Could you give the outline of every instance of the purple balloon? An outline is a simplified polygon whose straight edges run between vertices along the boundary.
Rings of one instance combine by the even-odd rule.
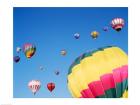
[[[20,61],[20,57],[18,56],[14,56],[14,62],[16,62],[16,63]]]
[[[104,31],[108,31],[108,27],[107,26],[103,28]]]

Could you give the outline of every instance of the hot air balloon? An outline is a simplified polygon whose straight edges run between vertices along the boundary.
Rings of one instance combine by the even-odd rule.
[[[14,56],[14,58],[13,58],[15,63],[19,62],[20,61],[20,57],[18,56]]]
[[[50,82],[50,83],[47,84],[47,87],[50,92],[52,92],[53,91],[55,87],[55,83]]]
[[[42,66],[39,67],[40,70],[44,70],[45,68]]]
[[[64,56],[67,54],[66,50],[61,50],[61,55]]]
[[[29,43],[25,43],[27,44],[24,44],[23,50],[25,54],[26,57],[29,58],[30,58],[35,54],[36,50],[36,49],[35,45]]]
[[[57,69],[55,72],[56,75],[59,75],[60,73]]]
[[[28,84],[29,89],[31,90],[34,95],[35,95],[38,90],[39,92],[39,90],[41,86],[41,82],[37,80],[31,80]]]
[[[17,47],[16,50],[17,54],[18,53],[22,50],[20,47]]]
[[[109,28],[106,26],[103,28],[103,31],[108,31]]]
[[[111,21],[111,25],[113,29],[119,32],[120,30],[121,32],[121,30],[124,26],[124,19],[120,18],[115,18]]]
[[[79,39],[80,38],[80,34],[79,33],[75,33],[74,35],[75,39]]]
[[[81,56],[76,59],[74,63],[70,66],[68,75],[68,79],[67,81],[68,87],[73,97],[80,98],[121,98],[119,97],[127,98],[128,96],[128,59],[127,55],[123,50],[118,47],[112,46],[107,46],[109,47],[100,48],[96,50],[85,53]]]
[[[91,32],[91,36],[94,40],[95,39],[99,36],[99,33],[96,31],[92,31],[94,32]]]

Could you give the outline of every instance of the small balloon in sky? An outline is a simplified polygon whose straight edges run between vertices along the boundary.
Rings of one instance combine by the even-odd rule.
[[[26,43],[25,45],[24,43],[23,49],[24,53],[27,58],[30,58],[35,54],[36,50],[36,46],[30,43]]]
[[[20,61],[20,57],[18,56],[14,56],[14,58],[13,58],[15,63],[19,62]]]
[[[95,31],[91,32],[91,36],[94,40],[95,39],[99,36],[99,32]]]
[[[111,24],[112,28],[118,32],[121,31],[124,26],[124,19],[122,18],[114,18],[111,22]]]
[[[46,69],[42,66],[40,66],[39,68],[40,70],[44,70]]]
[[[41,87],[41,82],[38,80],[31,80],[30,82],[29,80],[28,86],[30,90],[31,90],[34,95],[37,93],[35,92],[38,92]]]
[[[103,26],[103,31],[108,31],[109,28],[106,26],[104,28]]]
[[[51,93],[55,88],[55,83],[51,82],[47,84],[47,88]]]
[[[79,39],[80,38],[80,34],[79,33],[75,33],[74,35],[75,39]]]
[[[17,47],[16,50],[17,54],[18,53],[22,50],[20,47]]]
[[[55,75],[59,75],[60,73],[57,69],[55,72]]]
[[[64,56],[67,54],[66,50],[61,50],[61,55]]]

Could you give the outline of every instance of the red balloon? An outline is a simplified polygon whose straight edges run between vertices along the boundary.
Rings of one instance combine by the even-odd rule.
[[[48,91],[49,90],[51,93],[53,91],[55,87],[55,83],[51,83],[53,82],[47,84]]]

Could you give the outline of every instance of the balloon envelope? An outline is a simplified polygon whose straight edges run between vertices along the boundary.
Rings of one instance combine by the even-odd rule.
[[[51,93],[53,91],[55,87],[55,83],[51,83],[53,82],[47,84],[48,91],[49,90]]]
[[[17,54],[18,53],[22,50],[20,47],[17,47],[16,50]]]
[[[20,57],[18,56],[14,56],[14,62],[16,62],[16,63],[20,61]]]
[[[106,26],[102,29],[105,31],[108,31],[109,28]]]
[[[91,32],[91,36],[94,40],[95,39],[99,36],[99,33],[96,31],[92,31],[94,32]]]
[[[70,66],[68,76],[68,87],[73,97],[86,98],[118,98],[122,97],[127,98],[128,92],[128,60],[127,55],[123,50],[118,47],[110,46],[104,48],[100,48],[96,50],[85,53],[81,56],[77,58],[76,59],[74,63]]]
[[[121,31],[124,26],[124,19],[120,18],[115,18],[111,21],[111,25],[113,29],[119,32],[120,31]]]
[[[44,70],[44,67],[42,66],[39,67],[40,70]]]
[[[55,74],[58,75],[61,73],[57,70],[56,72],[55,70]]]
[[[27,58],[31,58],[35,53],[36,52],[36,48],[35,45],[34,45],[30,43],[26,43],[25,45],[24,43],[23,49],[24,53]]]
[[[80,38],[80,34],[79,33],[75,33],[74,35],[75,39],[79,39]]]
[[[41,82],[37,80],[31,80],[28,84],[29,89],[31,90],[34,95],[35,95],[38,90],[39,92],[39,90],[41,86]]]
[[[66,50],[61,50],[61,55],[64,56],[67,54]]]

